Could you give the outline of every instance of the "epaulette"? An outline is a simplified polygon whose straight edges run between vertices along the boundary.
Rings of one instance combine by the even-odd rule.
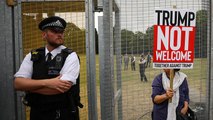
[[[42,48],[34,49],[31,51],[31,60],[34,62],[38,60],[41,54],[43,54],[45,52],[45,48],[44,47],[40,47]]]
[[[74,51],[72,49],[66,48],[61,50],[63,51],[61,52],[64,52],[68,54],[72,53]]]

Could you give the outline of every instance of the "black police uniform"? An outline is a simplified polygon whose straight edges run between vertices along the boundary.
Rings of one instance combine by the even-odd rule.
[[[146,83],[148,81],[146,76],[145,73],[146,66],[146,62],[142,63],[139,63],[139,68],[141,81],[143,81],[143,78]],[[141,62],[146,58],[141,58],[140,61]]]
[[[77,103],[74,97],[78,97],[76,96],[72,96],[73,92],[72,94],[71,88],[69,91],[61,94],[53,95],[45,95],[34,93],[29,93],[26,95],[26,99],[28,103],[28,104],[31,108],[30,119],[33,120],[79,120],[78,111],[78,101]],[[35,80],[53,78],[58,76],[61,69],[64,63],[66,58],[72,51],[68,49],[65,49],[53,59],[49,62],[46,62],[45,52],[45,48],[41,48],[36,50],[37,54],[36,55],[32,54],[32,58],[31,59],[33,62],[33,70],[32,79],[37,79]],[[79,80],[80,79],[76,80],[79,81]]]

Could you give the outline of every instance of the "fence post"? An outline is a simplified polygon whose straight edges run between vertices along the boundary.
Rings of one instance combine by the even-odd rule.
[[[12,18],[13,14],[14,14],[13,11],[14,8],[7,5],[6,0],[2,0],[0,3],[0,15],[1,13],[0,22],[0,41],[1,39],[0,46],[0,51],[1,55],[0,60],[0,74],[1,72],[0,79],[0,93],[1,97],[0,102],[0,120],[15,120],[16,118],[16,110],[15,105],[16,107],[15,98],[15,94],[13,84],[14,65],[14,28],[13,30],[14,24],[14,18]]]
[[[114,81],[114,65],[113,40],[113,26],[112,15],[113,9],[112,11],[113,5],[113,1],[111,0],[103,0],[103,37],[102,37],[104,53],[102,53],[104,57],[104,68],[103,73],[104,71],[104,76],[102,80],[101,78],[100,84],[101,84],[100,88],[101,96],[100,94],[101,100],[101,119],[104,120],[114,120],[115,118],[115,110],[114,91],[114,85],[113,87]]]
[[[212,93],[213,89],[213,69],[212,71],[213,65],[213,61],[212,63],[213,57],[213,41],[212,43],[213,37],[213,29],[212,31],[213,25],[212,23],[213,19],[213,13],[212,9],[213,5],[213,1],[212,3],[211,0],[208,2],[210,3],[208,11],[209,11],[209,14],[208,15],[210,16],[208,20],[208,25],[206,25],[211,27],[208,27],[209,35],[208,33],[208,37],[209,41],[208,39],[209,44],[207,45],[209,45],[208,50],[208,59],[209,57],[208,61],[209,67],[208,66],[209,73],[208,78],[209,76],[207,83],[207,87],[208,87],[207,89],[208,97],[207,106],[206,104],[207,110],[208,112],[206,114],[207,118],[205,119],[212,120],[213,118],[213,91]]]
[[[85,4],[86,10],[85,8],[86,16],[86,49],[87,67],[87,83],[88,89],[87,87],[88,93],[88,108],[89,120],[97,120],[97,107],[96,82],[96,69],[95,48],[95,35],[94,18],[94,0],[85,0]]]

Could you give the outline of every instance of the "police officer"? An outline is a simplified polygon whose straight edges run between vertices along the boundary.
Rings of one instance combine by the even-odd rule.
[[[152,57],[150,53],[151,52],[148,52],[147,57],[146,67],[150,67]]]
[[[143,82],[148,82],[147,78],[145,74],[146,65],[146,61],[144,55],[145,54],[141,54],[141,57],[139,61],[139,67],[140,77],[142,82],[145,81]]]
[[[14,85],[16,90],[27,91],[27,96],[28,104],[31,108],[30,115],[30,120],[77,120],[73,116],[72,111],[70,105],[70,101],[67,96],[68,91],[70,90],[72,86],[76,84],[76,80],[79,76],[80,66],[79,60],[77,54],[68,49],[63,45],[64,41],[64,31],[66,27],[66,21],[58,16],[52,16],[47,18],[46,18],[40,22],[38,27],[42,32],[42,38],[46,41],[46,45],[42,48],[37,49],[32,51],[28,54],[27,54],[22,63],[17,73],[14,75],[15,77]],[[63,61],[64,57],[61,55],[63,50],[69,53]],[[60,68],[60,62],[62,66]]]

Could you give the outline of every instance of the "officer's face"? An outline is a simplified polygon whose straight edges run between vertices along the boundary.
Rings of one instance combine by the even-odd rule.
[[[47,44],[53,47],[57,47],[61,45],[63,45],[64,41],[63,38],[64,40],[64,31],[54,31],[54,29],[46,29],[43,33],[43,37],[47,42]]]

